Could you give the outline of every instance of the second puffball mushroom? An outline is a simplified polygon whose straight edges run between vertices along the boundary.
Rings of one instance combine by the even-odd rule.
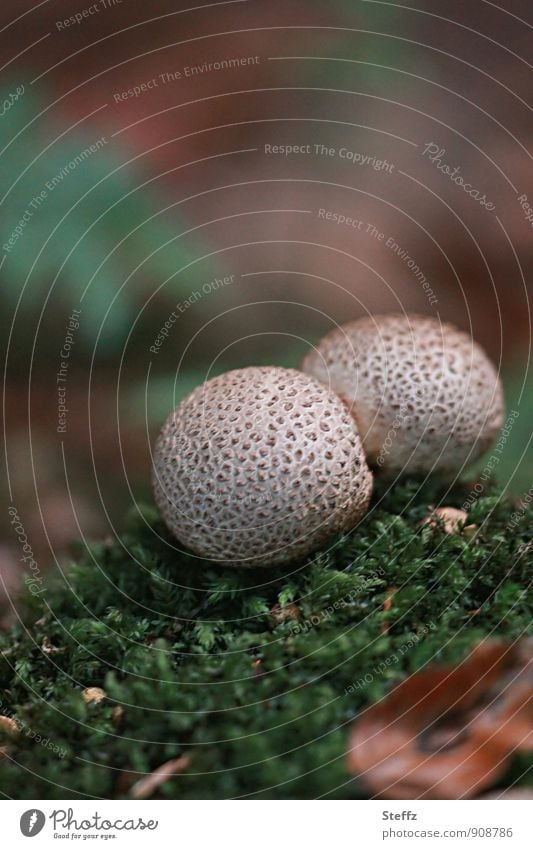
[[[489,448],[502,425],[503,413],[502,389],[496,370],[484,352],[469,335],[448,324],[419,315],[378,315],[348,323],[325,336],[303,361],[301,370],[319,379],[342,397],[356,419],[369,463],[392,475],[401,471],[424,472],[439,470],[455,474]]]
[[[372,477],[365,461],[361,441],[354,422],[341,400],[315,379],[295,370],[275,367],[251,367],[228,372],[201,385],[186,398],[168,418],[155,445],[153,477],[155,499],[166,524],[178,541],[201,557],[236,566],[269,566],[282,564],[313,552],[334,534],[351,529],[366,511],[372,490]]]

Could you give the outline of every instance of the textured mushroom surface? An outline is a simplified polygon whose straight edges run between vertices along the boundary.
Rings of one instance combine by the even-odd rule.
[[[272,367],[252,367],[229,372],[200,385],[170,414],[155,445],[153,477],[155,500],[167,526],[181,543],[202,557],[237,566],[278,565],[312,552],[333,534],[352,528],[367,509],[372,487],[372,476],[366,464],[361,441],[354,421],[341,400],[313,378],[295,370]]]
[[[412,315],[383,315],[353,321],[329,333],[303,360],[302,371],[319,379],[342,397],[356,419],[369,463],[391,474],[406,471],[426,472],[439,469],[454,474],[481,455],[492,443],[501,427],[503,418],[503,399],[501,386],[496,370],[484,352],[469,335],[450,325],[428,317]]]

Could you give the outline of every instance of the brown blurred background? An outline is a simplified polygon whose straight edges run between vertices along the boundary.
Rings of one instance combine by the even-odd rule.
[[[418,11],[381,2],[230,2],[189,6],[173,2],[81,2],[4,0],[0,13],[2,240],[0,279],[2,283],[6,470],[2,493],[6,509],[0,519],[1,571],[11,593],[20,578],[19,547],[6,508],[14,503],[39,564],[65,559],[71,538],[114,534],[123,514],[138,498],[149,498],[150,444],[161,422],[180,397],[207,376],[232,366],[261,362],[295,365],[306,347],[335,324],[369,312],[413,310],[454,322],[472,333],[501,368],[509,407],[518,410],[499,478],[519,496],[531,484],[531,380],[529,375],[532,230],[527,204],[533,205],[531,157],[531,5],[523,0],[497,4],[431,1]],[[71,344],[63,381],[58,382],[66,339]],[[178,313],[165,338],[158,336],[172,312]],[[68,328],[72,310],[80,310],[78,328]],[[58,388],[68,410],[60,421]],[[451,178],[460,175],[474,196]]]

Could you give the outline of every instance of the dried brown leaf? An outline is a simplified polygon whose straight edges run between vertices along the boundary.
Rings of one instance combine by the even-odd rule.
[[[532,640],[523,640],[511,645],[488,641],[477,646],[464,661],[456,666],[435,664],[412,676],[397,687],[381,702],[368,709],[354,725],[349,741],[348,767],[351,772],[358,774],[375,795],[395,799],[434,798],[450,799],[470,798],[491,785],[503,774],[513,750],[531,751],[533,747],[533,695]]]

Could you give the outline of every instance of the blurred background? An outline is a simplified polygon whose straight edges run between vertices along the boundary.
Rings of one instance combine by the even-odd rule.
[[[150,498],[150,446],[166,414],[200,381],[230,367],[256,363],[297,364],[306,348],[337,323],[374,312],[415,311],[456,323],[484,346],[501,371],[509,411],[516,410],[495,477],[520,499],[531,484],[531,292],[533,201],[531,157],[531,5],[525,0],[498,3],[430,0],[416,8],[378,0],[339,0],[329,3],[247,0],[189,5],[170,1],[3,0],[0,15],[1,344],[3,352],[5,469],[0,520],[0,569],[5,593],[20,581],[20,551],[7,508],[14,504],[38,566],[66,558],[72,538],[114,535],[126,510],[138,499]]]

